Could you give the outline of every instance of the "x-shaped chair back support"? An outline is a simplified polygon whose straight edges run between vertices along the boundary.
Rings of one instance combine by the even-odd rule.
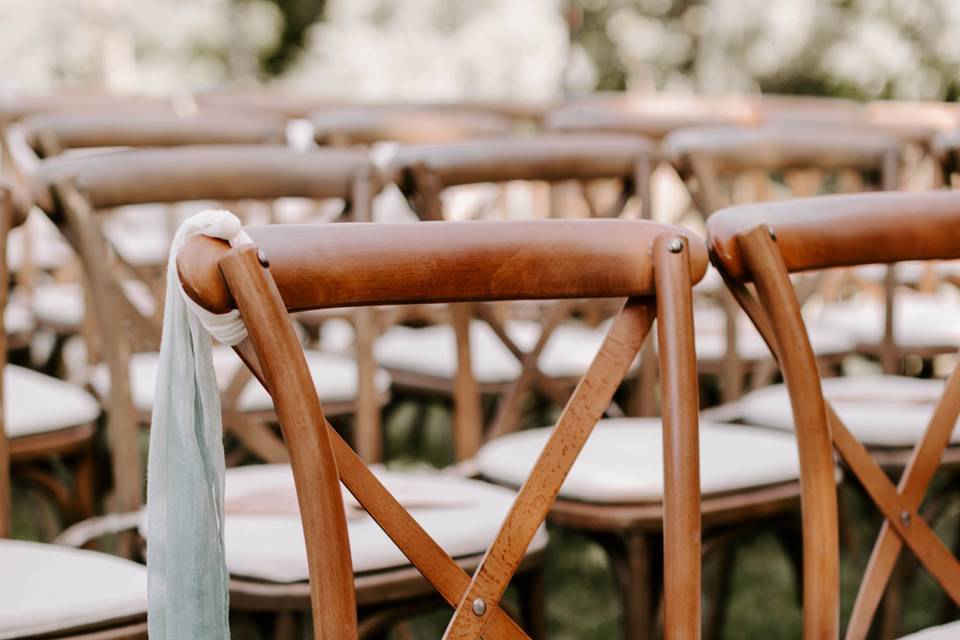
[[[266,226],[249,229],[255,245],[229,249],[223,242],[197,237],[186,244],[177,261],[186,294],[215,314],[238,308],[250,335],[236,349],[272,395],[291,458],[307,544],[316,638],[356,638],[356,619],[350,551],[339,484],[340,480],[455,611],[445,638],[524,638],[524,633],[499,607],[500,598],[557,495],[563,480],[658,318],[663,405],[665,473],[665,622],[669,637],[690,638],[699,635],[699,494],[697,436],[697,389],[692,337],[691,288],[706,268],[706,248],[685,230],[641,220],[553,221],[444,223],[393,225]],[[466,574],[421,528],[326,422],[288,315],[292,311],[323,307],[502,300],[627,297],[587,373],[574,391],[537,462],[473,577]]]
[[[446,188],[471,184],[537,181],[551,183],[575,181],[582,186],[589,180],[614,179],[622,182],[619,195],[611,210],[593,217],[617,217],[634,194],[638,197],[642,218],[649,218],[650,196],[650,176],[657,158],[656,144],[644,137],[606,134],[544,134],[530,137],[515,137],[408,146],[401,148],[391,163],[390,174],[423,220],[444,220],[441,192]],[[491,439],[512,431],[520,423],[522,398],[533,387],[562,406],[570,394],[562,383],[544,374],[538,367],[538,361],[554,331],[571,312],[571,304],[559,304],[550,308],[543,318],[539,338],[530,350],[521,349],[509,335],[503,323],[488,307],[456,305],[452,311],[454,329],[457,335],[459,357],[455,390],[455,455],[459,460],[473,455],[483,438]],[[521,372],[502,395],[488,429],[483,429],[477,385],[471,374],[469,343],[469,320],[474,313],[488,325],[521,365]],[[641,375],[641,387],[652,397],[654,382],[648,372],[654,357],[651,352],[642,365],[649,375]],[[652,414],[654,401],[648,398],[641,410]],[[584,201],[591,203],[589,195],[584,191]]]
[[[112,152],[76,158],[60,157],[43,162],[35,177],[37,202],[65,234],[80,258],[97,329],[103,340],[104,357],[111,376],[108,422],[120,509],[138,509],[142,502],[142,477],[136,431],[130,427],[138,422],[129,384],[130,353],[159,349],[161,330],[162,292],[158,292],[154,315],[146,315],[127,297],[123,283],[141,279],[141,274],[116,259],[101,229],[102,211],[125,205],[195,201],[274,200],[281,197],[344,198],[355,211],[369,211],[371,199],[380,187],[373,166],[363,150],[319,150],[296,152],[282,146],[199,145],[187,147]],[[232,431],[247,449],[266,461],[286,460],[286,450],[268,426],[233,410],[240,395],[253,378],[240,366],[224,392],[223,405],[228,413],[226,423],[243,427]],[[369,414],[377,410],[372,353],[360,359],[358,406],[370,406]],[[367,430],[377,430],[379,425],[371,424]]]
[[[837,510],[833,449],[837,450],[885,518],[864,577],[847,630],[847,639],[865,638],[902,546],[906,545],[955,602],[960,603],[960,563],[919,514],[919,507],[951,436],[960,411],[960,369],[955,369],[923,437],[917,444],[898,485],[894,485],[868,451],[849,431],[823,397],[818,371],[789,274],[836,267],[915,260],[960,259],[960,192],[933,192],[921,194],[895,193],[821,197],[761,205],[747,205],[720,210],[708,222],[710,256],[735,296],[778,359],[789,391],[800,455],[803,517],[804,589],[804,638],[838,637],[839,631],[839,588]],[[752,282],[755,294],[747,288]]]

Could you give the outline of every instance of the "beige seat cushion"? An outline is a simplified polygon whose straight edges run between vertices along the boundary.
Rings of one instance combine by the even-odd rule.
[[[286,583],[306,580],[308,576],[305,547],[291,470],[288,465],[255,465],[228,469],[226,476],[226,514],[225,539],[227,563],[232,575]],[[377,476],[446,552],[455,558],[483,553],[494,538],[514,498],[514,493],[508,490],[448,473],[432,472],[398,473],[377,469]],[[408,560],[350,495],[344,491],[354,572],[361,573],[408,566]],[[547,539],[542,528],[530,549],[542,549]]]
[[[100,405],[93,396],[79,387],[49,376],[16,365],[8,365],[4,371],[5,422],[7,435],[12,438],[51,432],[88,423],[97,419],[101,411]]]
[[[648,503],[661,501],[663,493],[662,433],[660,420],[651,418],[601,419],[588,440],[561,488],[560,495],[570,499],[602,503]],[[770,429],[700,422],[701,488],[705,495],[765,486],[799,479],[799,465],[794,438]],[[542,428],[517,432],[494,440],[481,449],[476,460],[481,476],[509,486],[520,486],[526,479],[553,428]]]
[[[822,386],[824,395],[831,403],[840,418],[856,438],[866,445],[889,447],[913,446],[922,436],[944,389],[944,382],[940,380],[920,379],[896,376],[871,375],[823,379]],[[737,404],[739,416],[749,423],[789,430],[793,429],[793,418],[787,390],[784,385],[773,385],[752,392],[744,396]],[[960,429],[954,429],[952,443],[960,442]]]
[[[34,315],[40,322],[62,329],[77,329],[83,321],[85,310],[85,296],[83,288],[79,283],[48,283],[38,287],[34,290],[32,305]],[[149,315],[154,312],[156,302],[148,287],[141,282],[133,280],[124,283],[124,289],[128,298],[141,313]]]
[[[305,355],[321,401],[328,403],[353,401],[356,397],[358,385],[357,365],[355,360],[348,357],[307,350]],[[134,354],[131,359],[130,370],[130,385],[135,406],[139,411],[148,412],[152,410],[158,364],[158,352]],[[272,411],[273,404],[269,394],[256,380],[252,380],[242,392],[238,400],[238,408],[242,411]],[[223,346],[215,346],[213,352],[213,358],[217,379],[223,390],[242,363],[233,350]],[[92,370],[90,382],[94,389],[104,398],[109,391],[110,385],[109,369],[101,363]],[[378,370],[375,377],[375,385],[378,393],[386,393],[391,383],[390,376],[385,370]]]
[[[720,360],[726,355],[726,317],[724,311],[718,306],[699,305],[695,309],[694,321],[697,359],[702,360]],[[814,318],[806,318],[806,326],[815,355],[820,356],[840,355],[852,352],[857,345],[857,340],[844,328],[826,324]],[[771,357],[769,349],[745,313],[738,313],[737,338],[737,351],[743,359],[751,361],[765,360]]]
[[[935,294],[920,293],[913,291],[898,291],[895,298],[894,317],[894,340],[899,346],[919,348],[960,345],[960,295],[953,291],[946,290]],[[860,296],[849,300],[825,304],[817,316],[823,325],[845,331],[862,344],[878,344],[882,341],[884,329],[884,301],[877,297]]]
[[[904,637],[900,640],[955,640],[960,638],[960,621],[956,621],[943,625],[922,630]]]
[[[386,368],[444,379],[453,379],[457,367],[455,335],[452,326],[445,324],[416,329],[394,325],[375,342],[375,354],[379,363]],[[606,332],[606,325],[594,328],[572,323],[559,325],[549,339],[538,361],[539,368],[545,375],[561,378],[582,376],[596,354]],[[476,319],[470,323],[471,356],[474,375],[480,384],[498,384],[513,381],[519,376],[522,368],[519,362],[485,322]],[[532,350],[540,334],[540,324],[524,321],[510,321],[506,323],[506,332],[521,350]]]
[[[14,638],[124,619],[147,614],[147,580],[145,566],[102,553],[48,544],[9,540],[0,541],[0,639]]]

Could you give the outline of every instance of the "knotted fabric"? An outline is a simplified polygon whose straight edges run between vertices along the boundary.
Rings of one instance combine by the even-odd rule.
[[[185,294],[179,280],[176,264],[177,253],[189,236],[201,234],[229,241],[234,246],[251,242],[237,217],[230,212],[207,210],[192,216],[181,225],[172,244],[168,263],[163,328],[150,435],[147,518],[148,615],[150,640],[228,639],[228,574],[224,553],[224,460],[220,398],[212,358],[212,337],[231,346],[240,343],[247,333],[237,310],[219,316],[206,311]]]

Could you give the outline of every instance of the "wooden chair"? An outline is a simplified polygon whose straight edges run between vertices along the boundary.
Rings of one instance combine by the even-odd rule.
[[[3,372],[8,397],[5,426],[9,454],[13,463],[15,477],[39,489],[56,504],[65,524],[69,524],[93,515],[96,459],[93,445],[97,421],[101,412],[96,400],[82,389],[57,379],[20,366],[6,365]],[[0,237],[5,248],[8,227],[22,224],[31,204],[26,194],[13,183],[0,177],[0,189],[3,199],[7,223]],[[5,362],[11,342],[4,330],[4,342],[0,347]],[[8,288],[4,283],[3,298],[5,308]],[[4,322],[10,319],[10,313],[3,312]],[[65,480],[63,471],[67,471],[69,479]],[[3,274],[7,273],[5,260]],[[58,464],[67,466],[58,470]]]
[[[486,305],[457,304],[451,308],[452,324],[421,329],[391,328],[376,343],[377,359],[392,373],[398,385],[449,395],[454,399],[454,448],[457,461],[473,457],[482,441],[514,431],[520,422],[522,400],[534,389],[562,406],[569,391],[585,371],[601,339],[602,330],[565,322],[572,310],[570,304],[552,305],[540,314],[541,323],[513,321]],[[571,182],[582,187],[583,202],[590,202],[585,184],[599,179],[618,183],[613,200],[602,213],[580,206],[588,217],[618,217],[635,196],[638,217],[648,217],[650,171],[656,157],[652,142],[637,136],[573,135],[548,134],[523,138],[510,137],[402,147],[392,161],[388,171],[421,219],[439,221],[449,214],[442,196],[451,188],[490,183],[501,185],[512,181],[541,182],[551,186]],[[640,411],[650,416],[655,410],[654,381],[649,374],[653,358],[646,359],[647,378],[640,382]],[[568,202],[552,198],[545,213],[554,218],[577,212]],[[499,396],[495,412],[487,430],[480,403],[482,396]]]
[[[91,370],[90,381],[108,409],[107,431],[111,449],[116,495],[115,511],[139,510],[142,500],[142,476],[136,425],[149,423],[160,333],[159,300],[145,310],[128,297],[123,283],[139,275],[116,258],[102,232],[103,212],[124,205],[202,200],[229,201],[248,199],[270,200],[281,197],[344,198],[356,209],[366,209],[379,184],[365,152],[323,150],[301,153],[277,146],[190,146],[186,147],[116,152],[73,159],[57,158],[42,164],[35,177],[38,204],[68,237],[82,263],[96,327],[103,346],[104,362]],[[358,440],[368,431],[378,431],[379,408],[388,394],[389,376],[373,370],[372,358],[361,358],[359,368],[372,367],[358,376],[355,360],[312,351],[308,353],[316,379],[334,414],[357,414]],[[261,460],[283,462],[287,454],[268,425],[275,417],[269,397],[248,383],[250,378],[228,350],[219,349],[216,357],[223,378],[224,406],[235,429],[229,432],[243,445],[237,453],[254,452]]]
[[[900,145],[896,139],[881,133],[827,126],[773,124],[754,128],[696,128],[674,132],[664,140],[665,150],[687,186],[699,212],[705,218],[724,206],[739,201],[765,201],[784,197],[784,193],[796,196],[816,194],[825,187],[845,191],[858,191],[864,188],[892,189],[896,184]],[[704,362],[707,366],[721,373],[721,397],[724,402],[737,401],[743,392],[746,373],[753,372],[753,387],[762,386],[775,373],[767,362],[768,357],[762,349],[741,349],[743,339],[753,333],[728,297],[721,292],[719,301],[725,313],[725,346],[720,361]],[[825,366],[836,364],[845,356],[856,350],[879,356],[890,371],[895,367],[899,353],[893,339],[892,323],[876,345],[861,326],[849,330],[819,322],[812,334],[817,355]],[[877,311],[883,313],[883,303],[893,312],[893,279],[885,284],[887,296]],[[818,283],[809,283],[806,295],[815,292]],[[760,359],[749,361],[745,356]]]
[[[44,405],[53,407],[55,413],[68,413],[72,400],[70,396],[82,392],[56,380],[47,381],[45,376],[6,365],[6,335],[0,326],[0,367],[4,372],[0,395],[4,419],[0,418],[0,584],[0,637],[14,639],[49,638],[78,640],[95,637],[104,640],[146,638],[146,570],[140,565],[104,554],[32,542],[11,540],[11,472],[17,474],[38,458],[56,451],[69,455],[89,448],[93,424],[63,424],[46,431],[23,435],[15,434],[24,416],[44,411]],[[5,231],[13,224],[21,223],[27,214],[27,200],[4,181],[0,186],[0,277],[7,280]],[[43,386],[43,397],[27,396],[23,388],[24,381]],[[5,285],[0,291],[0,318],[6,302],[7,291]],[[56,475],[47,470],[42,473],[56,483]],[[89,493],[89,488],[76,487],[76,494]],[[57,492],[67,495],[71,492],[61,485]],[[35,470],[30,476],[39,477],[41,472]],[[69,418],[82,422],[83,416]]]
[[[944,386],[942,400],[927,413],[928,424],[914,445],[902,476],[896,485],[887,477],[868,444],[862,444],[854,425],[845,423],[843,405],[832,406],[826,385],[821,382],[790,277],[790,273],[876,263],[890,264],[906,260],[936,260],[960,258],[960,194],[939,192],[922,194],[901,193],[822,197],[772,204],[739,206],[717,212],[708,222],[710,257],[778,359],[786,381],[800,454],[803,492],[804,638],[835,638],[840,635],[838,518],[833,456],[835,449],[878,508],[884,519],[845,634],[851,640],[866,636],[900,553],[906,545],[954,603],[960,603],[960,563],[921,517],[920,504],[940,463],[956,459],[953,431],[960,411],[960,369],[955,369]],[[956,623],[917,638],[954,638],[960,631]]]
[[[315,128],[315,139],[318,144],[336,146],[368,145],[380,142],[392,142],[404,144],[436,143],[469,138],[505,135],[516,129],[517,120],[511,116],[485,108],[432,105],[400,104],[371,104],[328,107],[315,112],[309,117]]]
[[[691,339],[689,289],[706,267],[701,247],[680,229],[639,221],[542,221],[526,223],[427,223],[416,225],[336,225],[332,227],[250,228],[255,245],[231,250],[223,243],[206,238],[191,239],[178,256],[178,269],[187,294],[214,314],[238,308],[251,335],[237,349],[257,377],[272,391],[291,455],[310,564],[314,631],[318,638],[358,636],[349,540],[340,480],[455,611],[445,638],[527,637],[499,607],[500,598],[558,492],[566,474],[641,347],[655,317],[659,319],[665,430],[664,449],[667,515],[664,558],[666,590],[665,621],[668,637],[694,638],[699,636],[699,528],[696,419],[697,396]],[[428,536],[331,429],[316,429],[325,422],[320,402],[308,391],[306,366],[287,311],[322,306],[586,297],[630,297],[614,321],[595,360],[565,409],[548,444],[472,577]]]

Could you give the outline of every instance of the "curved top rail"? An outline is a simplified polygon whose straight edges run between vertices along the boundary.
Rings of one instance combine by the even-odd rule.
[[[678,227],[640,220],[546,220],[509,222],[427,222],[408,224],[273,225],[246,229],[260,250],[264,252],[285,303],[290,311],[329,307],[438,302],[643,296],[654,293],[652,249],[654,239],[663,234],[674,234],[687,239],[693,283],[702,279],[707,263],[706,248],[698,237]],[[213,313],[224,313],[235,307],[219,268],[219,261],[230,248],[224,242],[197,236],[187,242],[178,257],[178,268],[186,293]]]
[[[43,162],[33,177],[37,204],[49,213],[56,214],[56,200],[52,193],[56,184],[71,179],[97,209],[133,204],[210,199],[214,200],[273,199],[283,197],[302,197],[313,198],[350,197],[354,182],[359,177],[368,177],[375,192],[380,188],[374,165],[363,150],[318,149],[295,151],[283,146],[265,146],[226,145],[222,146],[194,146],[101,153],[73,158],[59,157]]]
[[[878,131],[829,125],[819,126],[773,124],[754,128],[712,127],[684,129],[670,134],[664,141],[665,150],[680,171],[689,170],[692,157],[699,157],[711,161],[719,171],[740,171],[750,169],[780,170],[794,168],[806,168],[879,170],[888,154],[899,153],[900,143],[894,136]]]
[[[58,147],[57,152],[68,149],[104,147],[161,147],[210,144],[283,144],[286,140],[286,124],[284,119],[272,114],[248,112],[244,113],[210,112],[181,117],[173,113],[106,109],[96,110],[41,113],[24,118],[21,123],[26,141],[39,154],[52,152],[45,146],[51,144]]]
[[[506,137],[427,145],[418,145],[401,148],[391,162],[390,170],[397,184],[405,191],[414,190],[413,171],[418,168],[427,171],[444,186],[516,180],[534,180],[555,181],[573,179],[632,177],[641,158],[654,158],[657,154],[656,144],[641,136],[618,134],[543,134],[530,137]]]
[[[716,212],[707,220],[708,242],[712,261],[729,276],[742,281],[750,280],[737,237],[758,226],[767,225],[772,229],[787,269],[792,272],[879,263],[891,263],[909,260],[960,259],[960,191],[933,191],[924,193],[892,192],[814,197],[778,202],[730,207]]]
[[[406,144],[437,143],[473,138],[506,135],[515,129],[517,120],[504,114],[478,107],[460,107],[453,105],[373,104],[326,108],[315,112],[310,117],[315,129],[315,140],[322,145],[370,144],[388,141]]]

